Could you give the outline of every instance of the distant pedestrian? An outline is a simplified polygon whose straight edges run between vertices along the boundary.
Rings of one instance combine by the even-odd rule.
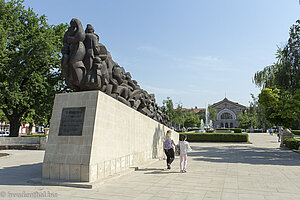
[[[273,129],[271,127],[270,131],[270,135],[273,135]]]
[[[181,141],[179,142],[180,150],[180,171],[181,173],[185,173],[186,172],[187,162],[187,152],[192,150],[189,144],[186,140],[187,140],[187,136],[186,135],[182,135],[181,137]]]
[[[163,141],[164,151],[167,157],[167,161],[166,159],[167,165],[167,169],[171,169],[171,164],[174,160],[174,151],[175,143],[172,137],[171,136],[171,130],[168,130],[166,133],[166,135]]]
[[[278,138],[278,142],[280,142],[281,138],[281,136],[283,129],[281,126],[278,130],[277,136]]]

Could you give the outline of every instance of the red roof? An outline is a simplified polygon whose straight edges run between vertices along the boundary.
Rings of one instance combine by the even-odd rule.
[[[241,105],[241,104],[234,102],[233,102],[229,100],[225,97],[224,99],[218,102],[213,104],[212,106],[213,108],[221,104],[226,102],[232,104],[236,106],[238,106],[244,109],[246,109],[246,106]]]

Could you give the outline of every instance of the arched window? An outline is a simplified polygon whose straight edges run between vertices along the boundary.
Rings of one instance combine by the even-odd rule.
[[[221,119],[233,119],[233,116],[229,113],[224,113],[221,115]]]
[[[224,124],[222,122],[221,124],[221,128],[224,128]]]
[[[233,123],[230,123],[230,128],[233,128]]]

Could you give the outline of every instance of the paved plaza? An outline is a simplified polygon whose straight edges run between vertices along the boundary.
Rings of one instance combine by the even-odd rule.
[[[179,158],[175,159],[171,170],[166,170],[165,161],[158,161],[125,175],[107,181],[95,189],[86,189],[67,187],[36,185],[27,183],[29,179],[41,177],[41,170],[44,151],[38,150],[2,150],[0,153],[9,153],[10,156],[0,157],[0,199],[33,199],[35,198],[22,198],[17,196],[20,195],[26,196],[30,193],[43,194],[53,197],[48,199],[138,199],[144,200],[149,199],[161,200],[171,199],[216,200],[220,199],[229,200],[242,199],[265,200],[300,199],[300,154],[284,149],[279,148],[279,144],[275,135],[261,133],[259,134],[249,134],[252,144],[241,143],[237,144],[229,143],[190,143],[193,150],[188,156],[188,166],[187,173],[179,173]],[[40,197],[35,199],[44,199]]]

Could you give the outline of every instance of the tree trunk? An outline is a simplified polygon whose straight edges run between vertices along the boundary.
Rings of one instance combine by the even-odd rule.
[[[16,120],[12,120],[11,122],[10,120],[10,135],[8,136],[13,137],[18,137],[19,135],[19,131],[21,124],[20,122]]]
[[[5,115],[8,119],[10,124],[10,133],[9,137],[18,137],[19,135],[19,131],[21,124],[21,118],[24,112],[18,112],[18,108],[12,109],[12,114],[9,114],[8,110],[6,108],[2,108],[3,111]]]
[[[29,123],[29,134],[31,135],[32,134],[33,124],[34,123]]]

